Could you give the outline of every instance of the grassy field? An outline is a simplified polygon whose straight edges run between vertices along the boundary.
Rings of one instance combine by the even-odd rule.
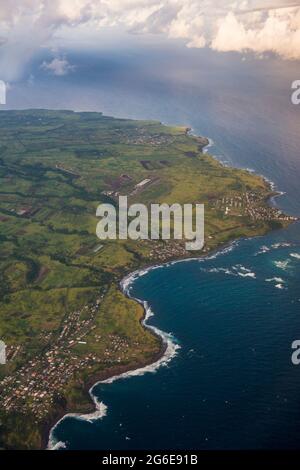
[[[75,344],[71,353],[81,359],[92,353],[97,359],[80,373],[75,371],[57,391],[51,406],[41,420],[28,411],[26,404],[31,399],[29,394],[10,413],[1,405],[0,418],[0,430],[3,446],[11,448],[40,448],[42,432],[58,410],[86,409],[87,395],[82,392],[90,378],[106,372],[127,368],[148,362],[160,352],[160,341],[141,326],[142,307],[123,296],[118,287],[119,280],[127,273],[145,265],[196,254],[185,252],[182,245],[176,242],[116,241],[100,241],[96,236],[96,206],[102,202],[116,203],[116,194],[129,195],[129,202],[205,203],[205,254],[235,238],[264,234],[271,228],[278,228],[287,222],[271,218],[252,218],[244,195],[249,193],[256,195],[252,202],[259,210],[268,211],[266,202],[272,191],[262,178],[241,170],[226,168],[208,155],[202,153],[201,141],[188,135],[185,128],[166,127],[157,122],[114,119],[97,113],[77,113],[66,111],[29,110],[31,111],[0,111],[0,337],[9,347],[9,360],[6,366],[0,366],[0,379],[11,377],[34,357],[44,354],[50,344],[58,338],[68,315],[89,305],[103,292],[103,300],[90,328],[85,337],[86,344]],[[136,193],[135,185],[147,178],[152,182]]]

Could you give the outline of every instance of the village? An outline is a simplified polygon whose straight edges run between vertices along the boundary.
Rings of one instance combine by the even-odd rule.
[[[284,214],[275,207],[264,204],[261,194],[254,192],[246,192],[239,196],[228,196],[217,200],[215,204],[215,208],[222,210],[225,216],[236,216],[240,217],[245,216],[249,216],[252,220],[256,221],[260,220],[265,221],[277,220],[282,221],[296,221],[298,218]]]
[[[45,418],[51,407],[66,385],[76,372],[93,366],[100,361],[99,357],[91,352],[79,355],[73,350],[76,345],[86,345],[85,337],[96,328],[94,321],[105,293],[103,292],[93,305],[85,306],[82,310],[73,312],[64,320],[60,333],[56,340],[49,342],[49,347],[40,355],[33,358],[14,373],[4,378],[0,383],[0,387],[2,398],[2,407],[8,411],[19,411],[23,413],[29,412],[34,415],[36,422]],[[113,361],[120,362],[121,358],[116,356],[120,350],[124,351],[128,346],[125,340],[117,335],[109,334],[110,347],[104,351],[101,363],[110,363],[112,359],[111,355],[114,354]],[[94,342],[101,343],[101,335],[95,334]]]
[[[128,137],[128,133],[124,134],[124,136],[126,139],[125,143],[128,145],[148,145],[155,146],[168,145],[172,144],[174,140],[172,136],[165,134],[160,133],[158,134],[150,134],[146,128],[136,128],[134,135]]]

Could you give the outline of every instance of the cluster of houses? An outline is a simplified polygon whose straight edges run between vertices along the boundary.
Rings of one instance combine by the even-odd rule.
[[[224,197],[216,201],[215,206],[217,208],[223,210],[225,215],[244,216],[249,216],[253,220],[261,220],[268,221],[272,220],[289,221],[297,220],[294,217],[286,215],[276,208],[266,204],[261,194],[254,192],[246,192],[239,196],[237,195]]]
[[[171,259],[182,257],[186,257],[189,256],[189,252],[186,251],[185,246],[185,240],[167,240],[162,242],[157,242],[151,241],[151,250],[149,256],[150,259],[156,261],[165,262]],[[148,243],[147,241],[143,243]]]
[[[175,139],[171,135],[165,134],[151,134],[144,128],[139,128],[135,129],[136,133],[134,135],[130,136],[127,135],[125,143],[128,145],[149,145],[154,146],[169,145],[173,143]]]
[[[91,352],[84,354],[77,355],[73,347],[79,344],[86,345],[85,336],[97,327],[94,324],[95,315],[99,308],[105,293],[103,292],[93,305],[84,307],[81,311],[72,312],[64,321],[59,335],[46,349],[42,354],[36,356],[13,373],[7,376],[0,382],[1,398],[2,407],[7,410],[18,410],[22,412],[31,412],[35,417],[37,421],[43,419],[48,412],[55,399],[74,375],[75,372],[87,367],[91,367],[101,360]],[[120,347],[125,345],[120,343]]]

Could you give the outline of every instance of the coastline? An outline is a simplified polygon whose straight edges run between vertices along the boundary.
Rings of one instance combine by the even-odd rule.
[[[154,372],[163,365],[165,365],[175,357],[177,349],[179,349],[179,345],[172,341],[171,336],[155,327],[147,324],[147,320],[154,315],[147,303],[139,299],[132,297],[123,291],[126,296],[143,306],[143,316],[140,321],[143,328],[150,330],[154,336],[158,338],[160,342],[160,350],[148,360],[140,363],[130,364],[123,366],[116,366],[105,370],[95,376],[91,377],[86,383],[84,387],[84,392],[90,396],[91,401],[85,413],[66,413],[66,410],[63,411],[45,425],[42,434],[42,447],[51,450],[57,450],[64,447],[63,443],[57,442],[52,434],[56,427],[66,418],[71,417],[81,420],[85,420],[90,422],[105,417],[107,408],[105,404],[99,400],[93,393],[93,389],[100,384],[108,384],[120,379],[138,375],[142,375],[147,372]]]
[[[66,412],[67,406],[57,414],[43,426],[42,437],[42,448],[46,448],[49,450],[57,450],[64,447],[64,443],[57,442],[52,434],[55,429],[65,418],[72,417],[77,419],[91,421],[105,417],[107,408],[103,402],[99,402],[97,398],[93,393],[93,389],[100,384],[108,384],[121,379],[144,374],[148,372],[154,372],[162,366],[166,364],[175,357],[180,346],[173,341],[168,334],[151,325],[147,325],[147,320],[154,315],[145,301],[135,298],[130,295],[130,287],[134,280],[141,276],[145,275],[150,271],[167,267],[174,264],[192,261],[203,261],[206,259],[212,259],[234,249],[240,241],[246,238],[242,237],[230,241],[217,247],[209,253],[204,253],[196,257],[178,257],[159,264],[153,264],[145,265],[139,269],[125,275],[119,282],[120,288],[124,295],[142,305],[143,309],[143,315],[140,321],[141,325],[159,339],[160,343],[160,350],[147,361],[109,368],[99,373],[88,379],[83,388],[84,392],[88,394],[91,399],[85,413],[70,413]],[[285,193],[276,190],[276,185],[265,176],[257,174],[263,179],[270,189],[270,194],[265,200],[271,205],[273,198],[280,196]],[[192,135],[199,140],[199,147],[203,153],[208,153],[208,149],[214,145],[214,142],[208,138]],[[174,349],[171,355],[168,354],[168,347],[172,344]],[[242,168],[243,170],[256,174],[254,170]],[[210,156],[215,159],[225,166],[227,165],[219,160],[213,155]],[[192,129],[187,128],[187,133],[192,133]]]
[[[66,418],[70,417],[91,422],[97,419],[101,419],[106,416],[107,406],[96,397],[92,392],[97,385],[104,384],[109,384],[115,381],[147,373],[154,373],[161,367],[168,364],[176,355],[177,351],[180,347],[177,343],[173,343],[175,350],[175,354],[170,357],[166,356],[168,352],[168,345],[166,338],[174,340],[170,335],[155,327],[147,324],[147,320],[153,316],[154,314],[146,302],[131,296],[128,291],[131,285],[137,278],[145,275],[152,270],[162,269],[171,265],[193,261],[203,261],[215,258],[231,251],[238,246],[239,242],[247,238],[239,238],[231,241],[218,247],[210,253],[206,253],[201,256],[195,257],[175,259],[159,264],[151,264],[128,274],[119,282],[121,289],[125,296],[135,301],[143,306],[143,316],[140,321],[144,329],[150,330],[152,334],[160,340],[160,350],[148,360],[143,362],[109,368],[89,378],[85,384],[83,390],[90,398],[85,412],[67,412],[67,407],[57,414],[43,426],[42,435],[42,449],[53,450],[57,450],[65,448],[64,443],[56,440],[52,434],[56,427]],[[102,408],[102,414],[98,415],[100,405]],[[126,283],[125,287],[121,287]],[[149,316],[149,309],[151,313]]]

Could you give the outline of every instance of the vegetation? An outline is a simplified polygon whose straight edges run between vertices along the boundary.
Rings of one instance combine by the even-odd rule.
[[[66,111],[30,110],[30,111],[0,111],[0,337],[8,346],[8,364],[0,367],[0,379],[11,377],[34,358],[41,357],[61,335],[65,319],[74,311],[84,311],[85,306],[92,305],[102,292],[103,299],[82,344],[78,342],[72,349],[72,354],[81,359],[92,353],[96,359],[81,371],[75,371],[57,390],[42,418],[27,409],[32,399],[29,393],[10,411],[1,405],[0,418],[1,446],[9,448],[39,448],[45,443],[45,428],[67,410],[88,410],[87,385],[96,378],[147,363],[161,352],[160,340],[140,325],[143,311],[140,305],[126,298],[119,289],[119,282],[125,274],[150,263],[190,256],[179,242],[117,241],[106,241],[100,244],[95,233],[97,221],[96,208],[102,201],[115,203],[117,194],[129,195],[129,202],[205,203],[206,253],[236,238],[263,234],[271,228],[278,228],[287,222],[268,209],[266,201],[271,194],[270,188],[262,178],[241,170],[226,168],[201,150],[205,141],[188,135],[186,129],[166,127],[157,122],[114,119],[97,113],[77,113]],[[135,192],[135,186],[146,178],[152,181],[141,190]],[[256,216],[249,212],[249,204],[254,207]]]

